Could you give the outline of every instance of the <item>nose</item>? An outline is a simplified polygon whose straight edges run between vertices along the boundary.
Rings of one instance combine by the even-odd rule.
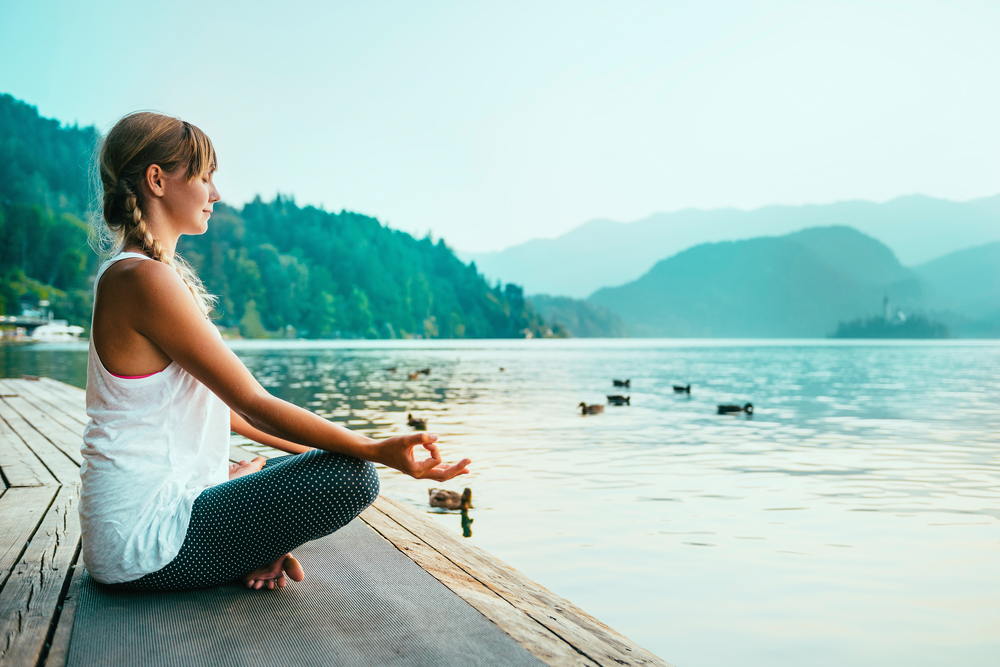
[[[214,203],[221,200],[221,196],[219,192],[214,183],[211,183],[210,196],[209,203]]]

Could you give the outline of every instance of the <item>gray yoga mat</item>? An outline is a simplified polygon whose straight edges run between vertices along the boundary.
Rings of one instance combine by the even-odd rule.
[[[85,574],[79,595],[68,660],[69,667],[90,667],[96,665],[127,665],[131,667],[248,666],[315,667],[323,665],[370,667],[377,665],[422,666],[512,665],[538,667],[544,664],[360,520],[356,520],[340,531],[294,550],[306,571],[306,580],[276,591],[251,591],[235,585],[182,593],[139,593],[108,590]]]

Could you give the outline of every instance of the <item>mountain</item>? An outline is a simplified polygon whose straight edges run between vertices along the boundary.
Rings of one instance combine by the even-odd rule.
[[[891,250],[880,242],[853,229],[843,226],[811,229],[783,236],[698,245],[661,261],[639,279],[622,286],[598,290],[588,299],[596,304],[614,308],[637,335],[673,337],[813,337],[831,334],[840,322],[879,312],[887,295],[898,308],[922,308],[935,303],[937,298],[918,275],[901,265]]]
[[[915,271],[939,293],[953,302],[955,310],[971,317],[986,317],[1000,315],[1000,241],[955,252],[915,267]]]
[[[37,109],[6,94],[0,94],[0,313],[19,313],[22,300],[34,303],[47,299],[56,317],[69,320],[71,324],[88,326],[92,305],[88,280],[96,272],[97,258],[87,247],[88,229],[83,221],[88,202],[88,169],[98,138],[96,129],[64,126],[57,121],[39,117]]]
[[[474,266],[461,262],[443,241],[434,242],[388,228],[374,218],[345,211],[332,213],[311,207],[298,207],[290,197],[279,197],[270,203],[258,199],[239,209],[218,205],[206,235],[182,238],[177,248],[195,265],[209,290],[221,297],[215,320],[250,337],[295,333],[308,337],[357,336],[392,338],[405,335],[448,338],[519,337],[526,330],[537,336],[548,330],[517,284],[489,284]],[[55,317],[88,327],[92,306],[91,287],[98,259],[87,244],[87,226],[83,223],[90,200],[88,175],[100,136],[94,128],[70,127],[40,116],[37,109],[8,95],[0,95],[0,313],[20,313],[22,305],[48,300]]]
[[[698,244],[784,234],[813,227],[849,226],[875,238],[894,250],[904,265],[920,264],[947,252],[1000,239],[1000,195],[961,203],[920,196],[901,197],[885,203],[845,202],[826,205],[772,206],[750,211],[731,209],[703,210],[691,209],[673,213],[659,213],[631,224],[595,219],[555,239],[536,239],[498,252],[461,254],[463,258],[473,260],[486,276],[523,283],[527,291],[583,297],[602,287],[620,285],[642,276],[658,261]]]
[[[590,338],[606,338],[627,337],[629,333],[628,327],[617,313],[609,308],[581,300],[565,297],[543,295],[531,295],[529,299],[543,319],[551,325],[554,331],[567,333],[573,337]]]
[[[0,94],[0,204],[36,204],[56,212],[68,212],[78,215],[87,210],[89,200],[88,169],[100,136],[94,127],[63,126],[56,120],[39,117],[37,109],[7,94]]]

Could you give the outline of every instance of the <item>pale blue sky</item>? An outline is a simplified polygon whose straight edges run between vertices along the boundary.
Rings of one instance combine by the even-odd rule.
[[[219,186],[226,200],[238,205],[258,194],[292,193],[299,202],[360,211],[422,236],[428,229],[462,251],[499,249],[534,237],[555,236],[597,216],[626,221],[680,208],[816,203],[848,199],[884,200],[913,192],[960,200],[1000,193],[1000,2],[752,2],[284,2],[0,2],[0,89],[37,106],[43,115],[106,129],[127,110],[154,109],[181,116],[208,131],[220,152]]]

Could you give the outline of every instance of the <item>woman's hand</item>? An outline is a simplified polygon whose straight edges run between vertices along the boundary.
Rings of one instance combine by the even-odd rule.
[[[420,433],[411,435],[394,437],[374,443],[371,460],[391,467],[417,479],[429,479],[437,481],[446,481],[459,475],[468,474],[467,466],[472,462],[467,458],[450,466],[442,462],[438,448],[435,443],[438,437],[434,434]],[[429,452],[429,458],[417,460],[414,449],[420,445]]]
[[[266,458],[258,456],[249,463],[243,459],[238,463],[233,463],[228,466],[229,480],[231,480],[259,471],[267,461]]]

